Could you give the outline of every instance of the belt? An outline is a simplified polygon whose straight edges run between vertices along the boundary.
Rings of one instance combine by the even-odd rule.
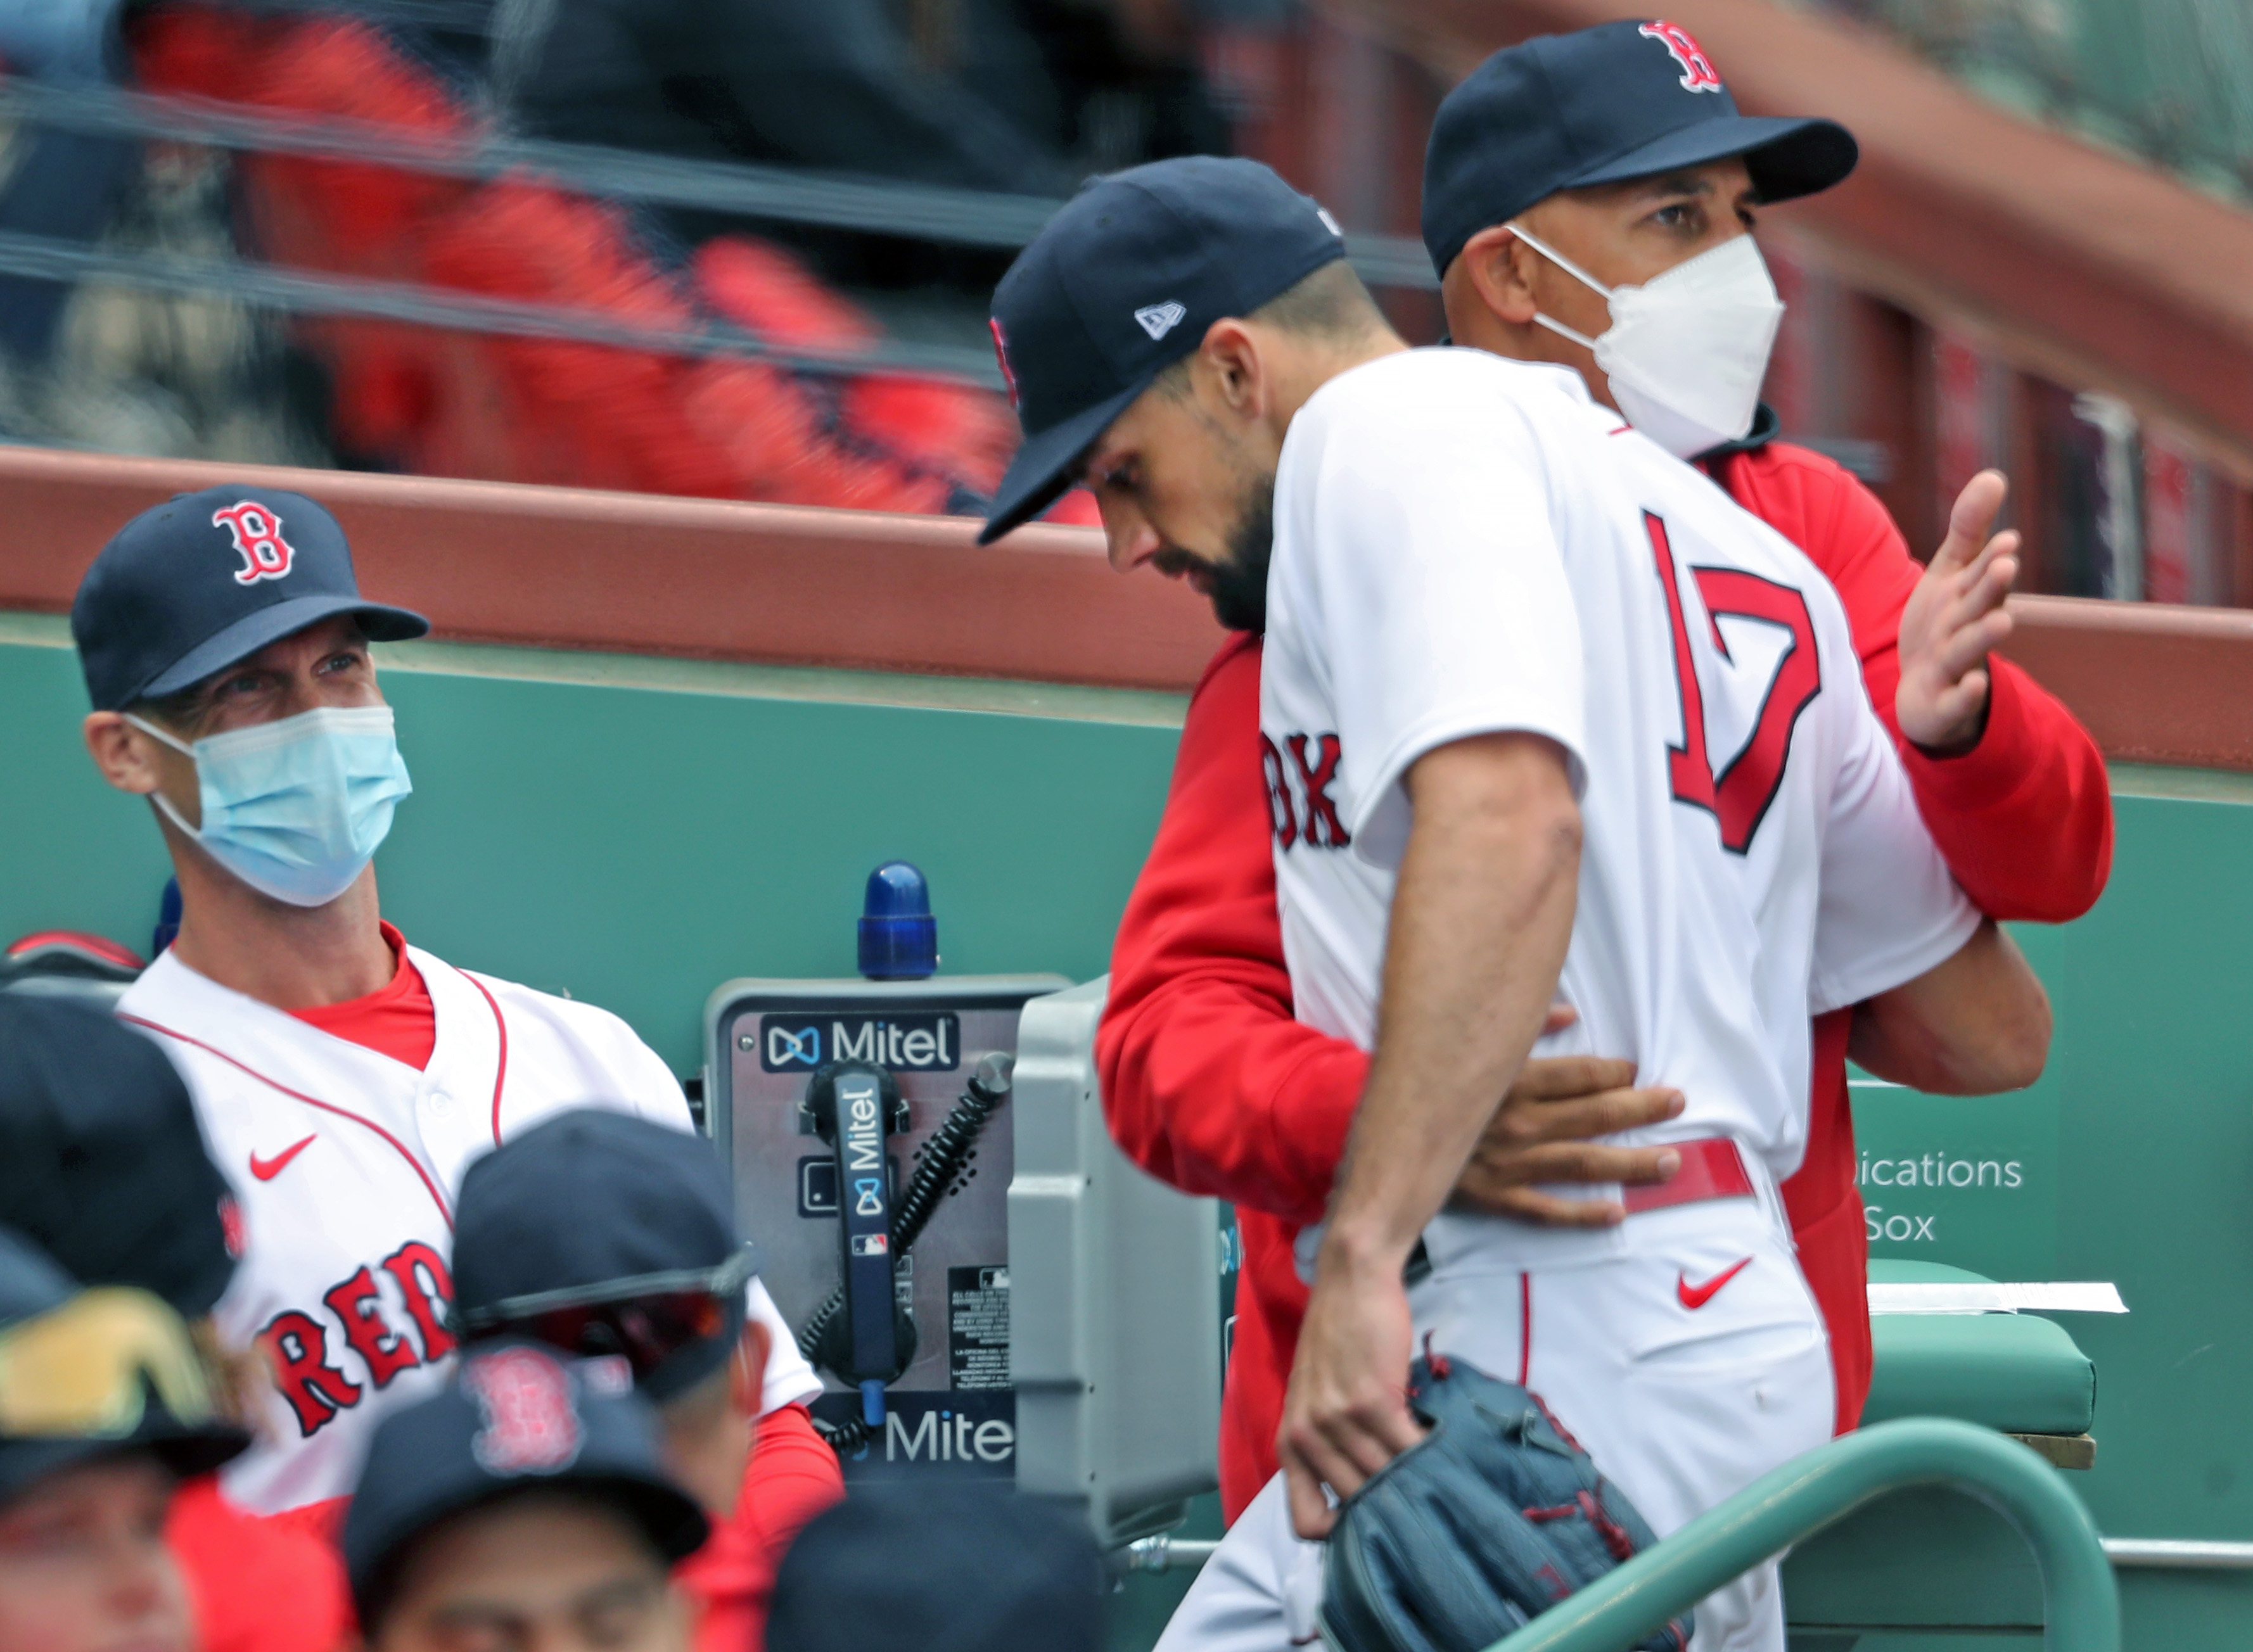
[[[1674,1175],[1662,1184],[1624,1187],[1621,1202],[1629,1215],[1715,1199],[1754,1196],[1756,1189],[1744,1163],[1740,1149],[1731,1138],[1713,1137],[1666,1144],[1680,1154],[1681,1163]]]
[[[1710,1200],[1755,1196],[1756,1190],[1737,1145],[1731,1138],[1715,1137],[1665,1144],[1679,1154],[1682,1161],[1675,1175],[1662,1184],[1623,1187],[1622,1202],[1629,1216]],[[1425,1242],[1419,1239],[1404,1267],[1404,1284],[1412,1286],[1429,1276],[1433,1266]]]

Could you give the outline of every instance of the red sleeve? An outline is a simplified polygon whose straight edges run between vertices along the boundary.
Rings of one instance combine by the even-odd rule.
[[[185,1481],[173,1500],[164,1537],[188,1583],[202,1652],[333,1652],[353,1639],[353,1619],[340,1554],[312,1520],[255,1516],[226,1502],[213,1475]],[[338,1504],[317,1506],[333,1515]]]
[[[1991,696],[1987,726],[1975,748],[1958,757],[1933,758],[1901,738],[1895,718],[1899,624],[1922,571],[1886,508],[1866,487],[1835,463],[1808,450],[1781,443],[1730,458],[1720,477],[1734,498],[1801,547],[1831,580],[1843,600],[1873,707],[1894,737],[1928,826],[1965,893],[1984,911],[1998,919],[2062,923],[2085,913],[2101,895],[2110,873],[2113,828],[2109,781],[2101,751],[2071,712],[2019,668],[2001,657],[1991,658]]]
[[[698,1607],[696,1652],[758,1652],[775,1581],[783,1557],[804,1524],[844,1495],[844,1484],[835,1453],[817,1433],[804,1405],[789,1405],[763,1415],[734,1514],[717,1521],[705,1546],[676,1568],[676,1579]]]
[[[1322,1216],[1368,1069],[1364,1051],[1296,1022],[1280,931],[1258,728],[1260,650],[1256,638],[1236,637],[1223,648],[1191,700],[1162,821],[1114,941],[1110,994],[1096,1047],[1110,1129],[1124,1150],[1153,1175],[1192,1193],[1210,1195],[1303,1225]]]

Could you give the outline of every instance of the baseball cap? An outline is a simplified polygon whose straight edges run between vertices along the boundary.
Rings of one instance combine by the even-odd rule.
[[[0,1221],[24,1232],[80,1282],[145,1288],[189,1321],[208,1314],[233,1277],[236,1260],[227,1239],[230,1188],[208,1155],[187,1086],[154,1042],[95,1009],[65,1000],[0,993]]]
[[[665,1474],[655,1414],[613,1361],[575,1362],[540,1343],[509,1339],[465,1351],[453,1379],[440,1392],[386,1417],[374,1431],[340,1536],[349,1581],[364,1629],[374,1629],[408,1544],[442,1520],[514,1492],[541,1486],[582,1492],[619,1509],[671,1564],[701,1548],[709,1530],[703,1511]]]
[[[125,1452],[147,1452],[182,1477],[209,1472],[241,1453],[249,1442],[247,1432],[217,1418],[196,1349],[180,1317],[145,1292],[112,1287],[84,1291],[42,1250],[13,1229],[0,1228],[0,1502],[10,1498],[51,1474]]]
[[[1843,180],[1857,163],[1858,145],[1844,126],[1824,118],[1743,116],[1706,54],[1687,31],[1671,22],[1624,19],[1559,35],[1538,37],[1491,55],[1442,101],[1429,134],[1424,178],[1421,231],[1435,268],[1442,275],[1470,238],[1563,190],[1619,181],[1740,155],[1763,198],[1773,202],[1816,192]]]
[[[464,1336],[505,1328],[521,1333],[558,1311],[596,1304],[677,1297],[717,1299],[720,1314],[703,1325],[677,1315],[669,1337],[662,1325],[647,1328],[662,1339],[655,1365],[639,1375],[641,1389],[657,1404],[676,1397],[724,1365],[742,1335],[751,1263],[736,1230],[729,1180],[713,1146],[701,1136],[613,1109],[582,1108],[549,1118],[476,1161],[465,1174],[455,1211],[453,1318]]]
[[[1105,1643],[1102,1558],[1085,1523],[1053,1504],[973,1484],[864,1487],[810,1521],[787,1551],[777,1578],[765,1632],[767,1652],[1096,1652]]]
[[[72,628],[93,706],[99,710],[119,710],[136,701],[175,693],[299,630],[337,614],[354,614],[373,641],[404,640],[427,634],[429,622],[410,610],[370,603],[360,595],[343,529],[327,510],[304,495],[282,490],[227,484],[176,497],[135,517],[103,547],[82,580],[71,610]]]
[[[1188,157],[1159,161],[1089,181],[1019,255],[995,290],[990,327],[1025,438],[996,492],[978,543],[987,544],[1039,513],[1071,484],[1072,464],[1166,367],[1196,350],[1213,321],[1252,311],[1346,253],[1342,235],[1330,215],[1262,164],[1238,158]]]

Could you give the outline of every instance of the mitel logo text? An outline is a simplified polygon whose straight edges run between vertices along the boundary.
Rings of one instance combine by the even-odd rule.
[[[895,1071],[939,1071],[957,1070],[961,1060],[958,1016],[945,1012],[863,1016],[826,1014],[769,1014],[764,1018],[759,1046],[763,1070],[771,1072],[808,1072],[828,1062],[863,1062]]]
[[[837,1098],[845,1114],[844,1136],[849,1171],[880,1173],[855,1180],[855,1190],[861,1200],[855,1214],[876,1214],[882,1164],[882,1126],[877,1085],[868,1075],[854,1074],[837,1084]]]
[[[886,1460],[1001,1463],[1012,1458],[1015,1442],[1013,1424],[995,1418],[979,1420],[966,1412],[924,1411],[911,1432],[905,1425],[896,1407],[887,1417]]]

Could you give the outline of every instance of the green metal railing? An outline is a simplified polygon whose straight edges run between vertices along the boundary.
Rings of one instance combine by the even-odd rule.
[[[1488,1652],[1622,1652],[1715,1589],[1883,1494],[1920,1485],[1945,1485],[1986,1503],[2007,1518],[2033,1550],[2041,1576],[2047,1652],[2119,1652],[2119,1612],[2116,1586],[2096,1527],[2058,1473],[2024,1446],[1998,1432],[1950,1418],[1907,1418],[1875,1425],[1831,1442],[1775,1470],[1500,1642]]]

